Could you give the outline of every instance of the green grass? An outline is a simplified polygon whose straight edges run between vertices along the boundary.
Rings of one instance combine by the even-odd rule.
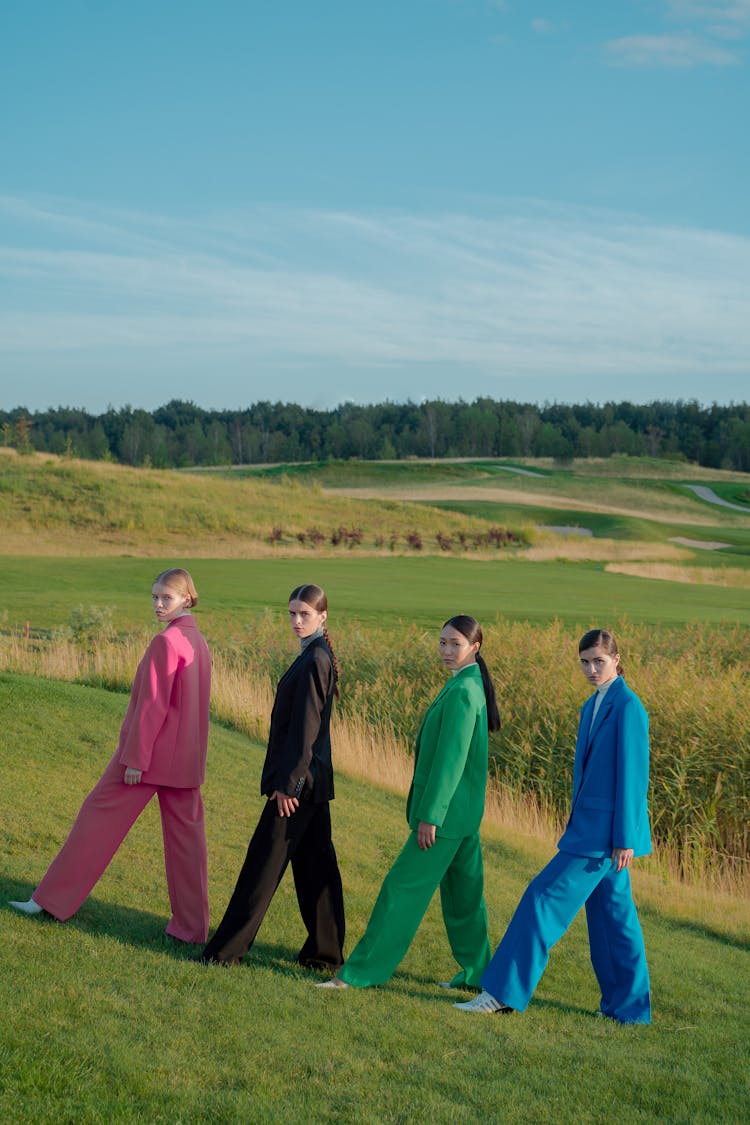
[[[377,487],[402,484],[406,481],[418,485],[436,483],[471,483],[478,477],[507,475],[496,463],[479,461],[467,462],[409,460],[401,462],[357,461],[330,461],[281,464],[267,467],[261,465],[230,469],[201,470],[231,477],[243,476],[278,481],[285,478],[318,484],[322,487]]]
[[[5,1122],[308,1122],[682,1122],[743,1121],[749,1112],[745,1047],[750,1033],[746,940],[723,926],[662,914],[649,896],[641,911],[654,992],[654,1024],[649,1028],[623,1028],[594,1017],[598,998],[581,917],[558,947],[525,1016],[473,1018],[459,1014],[436,984],[453,966],[435,902],[397,975],[386,988],[340,994],[318,993],[292,960],[303,939],[290,876],[283,881],[250,959],[238,970],[201,967],[189,960],[191,952],[166,938],[167,905],[157,811],[149,807],[77,918],[64,925],[0,910],[4,962],[0,985],[4,1021],[0,1033],[0,1118]],[[28,895],[63,840],[79,804],[109,756],[124,709],[124,699],[97,690],[1,675],[3,735],[2,899]],[[257,786],[262,750],[229,730],[213,728],[206,790],[212,920],[219,921],[259,811]],[[362,932],[379,883],[405,837],[402,799],[342,778],[332,811],[348,909],[348,949]],[[502,837],[484,841],[492,940],[496,940],[540,858]],[[636,897],[647,889],[635,872]]]
[[[489,501],[464,501],[440,500],[430,502],[431,507],[460,512],[493,522],[500,522],[511,519],[517,523],[527,519],[539,525],[571,526],[591,529],[593,537],[618,539],[629,541],[662,542],[668,537],[663,526],[652,521],[626,516],[592,512],[583,510],[537,507],[532,508]],[[687,534],[682,530],[673,534]],[[699,537],[693,534],[696,529],[691,529],[694,538]]]
[[[194,575],[201,599],[199,614],[209,636],[246,636],[254,617],[271,608],[283,608],[289,593],[300,582],[314,581],[324,586],[329,596],[332,627],[350,618],[363,623],[413,622],[432,630],[454,612],[468,612],[487,624],[499,616],[542,623],[556,618],[587,627],[592,622],[624,619],[655,623],[724,622],[750,624],[750,607],[744,590],[679,584],[607,573],[600,564],[555,562],[532,564],[514,560],[476,561],[445,557],[408,558],[230,559],[37,558],[0,557],[3,598],[0,623],[17,628],[29,619],[33,627],[50,628],[68,623],[72,609],[78,605],[112,606],[115,627],[119,630],[151,625],[149,584],[161,568],[171,565],[187,565]]]
[[[676,537],[708,542],[720,540],[729,546],[721,550],[708,552],[705,556],[698,551],[691,565],[750,565],[750,529],[729,526],[709,527],[686,524],[653,521],[630,516],[570,509],[536,507],[532,508],[489,501],[464,501],[438,500],[429,502],[430,507],[461,513],[496,524],[517,526],[525,522],[537,525],[570,526],[590,529],[593,537],[634,542],[664,543]]]

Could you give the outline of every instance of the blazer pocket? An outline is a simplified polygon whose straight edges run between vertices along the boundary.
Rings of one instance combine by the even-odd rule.
[[[614,804],[609,798],[589,797],[584,797],[580,799],[582,807],[587,809],[604,811],[609,812],[614,812]]]

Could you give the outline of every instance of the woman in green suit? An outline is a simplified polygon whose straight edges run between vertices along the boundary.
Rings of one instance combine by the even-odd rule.
[[[483,867],[479,830],[483,814],[488,764],[488,730],[498,730],[500,723],[493,684],[480,653],[483,632],[474,618],[459,614],[445,623],[440,634],[439,649],[443,663],[452,676],[427,711],[416,740],[414,775],[405,811],[411,832],[405,846],[383,882],[365,933],[338,974],[319,988],[367,987],[384,983],[390,978],[407,951],[435,891],[440,886],[442,912],[451,948],[461,968],[448,987],[476,987],[491,956],[483,891]]]

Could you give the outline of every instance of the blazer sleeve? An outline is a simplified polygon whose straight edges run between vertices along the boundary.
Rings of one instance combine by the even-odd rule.
[[[461,688],[447,692],[443,700],[439,732],[430,763],[429,770],[412,815],[421,821],[441,827],[466,766],[477,718],[477,710],[468,694]]]
[[[616,767],[616,793],[612,843],[614,848],[635,848],[643,826],[640,822],[646,808],[649,773],[648,716],[639,700],[633,697],[625,701],[618,718],[618,751]]]
[[[312,762],[314,744],[320,732],[322,715],[332,687],[333,668],[327,654],[318,650],[299,675],[295,684],[285,742],[280,757],[276,774],[276,789],[290,796],[299,796]]]
[[[158,634],[152,641],[145,655],[134,684],[127,720],[127,728],[124,732],[118,759],[122,764],[145,772],[150,766],[155,742],[167,717],[174,683],[180,661],[179,656],[164,634]]]

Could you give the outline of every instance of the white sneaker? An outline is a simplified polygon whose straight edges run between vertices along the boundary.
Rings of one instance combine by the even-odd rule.
[[[43,910],[43,908],[31,898],[29,900],[21,902],[22,901],[9,901],[9,905],[18,911],[30,916],[40,914]]]
[[[453,1006],[461,1010],[466,1012],[487,1014],[498,1013],[509,1013],[514,1011],[514,1009],[504,1004],[489,993],[483,990],[480,994],[469,1001],[454,1004]]]
[[[324,989],[344,989],[350,986],[344,981],[334,977],[327,981],[318,983],[314,986],[317,988]]]

